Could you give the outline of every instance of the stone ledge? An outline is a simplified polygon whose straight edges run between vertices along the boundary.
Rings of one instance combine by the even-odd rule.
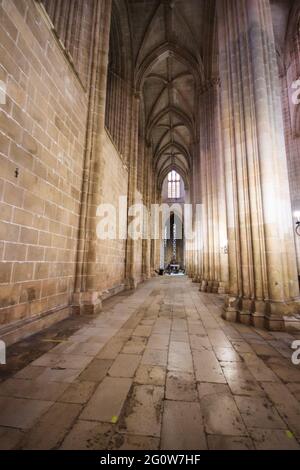
[[[284,317],[284,321],[285,329],[287,332],[296,332],[300,333],[300,315],[296,315],[294,316],[288,316]]]
[[[0,336],[1,340],[5,342],[6,346],[11,345],[32,335],[38,333],[44,329],[49,327],[56,323],[65,319],[71,315],[71,310],[70,306],[65,306],[54,310],[49,311],[38,316],[29,319],[25,319],[4,327],[0,329]]]
[[[119,284],[121,285],[116,286],[105,291],[101,294],[101,300],[103,301],[112,297],[120,293],[125,290],[125,285],[123,284]]]

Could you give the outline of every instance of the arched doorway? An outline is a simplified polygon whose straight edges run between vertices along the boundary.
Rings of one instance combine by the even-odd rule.
[[[162,203],[166,209],[163,212],[163,224],[164,236],[161,245],[161,269],[164,269],[165,273],[170,275],[183,274],[185,270],[185,251],[184,228],[184,213],[185,189],[183,180],[179,173],[173,168],[166,176],[162,186]]]

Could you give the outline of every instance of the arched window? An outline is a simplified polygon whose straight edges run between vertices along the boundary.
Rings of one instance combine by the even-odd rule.
[[[171,199],[178,199],[181,197],[180,190],[181,177],[180,176],[176,171],[171,171],[168,176],[168,198]]]

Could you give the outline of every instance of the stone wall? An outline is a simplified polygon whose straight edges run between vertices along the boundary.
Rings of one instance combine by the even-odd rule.
[[[101,199],[104,204],[111,204],[114,208],[119,208],[119,197],[123,196],[127,199],[128,181],[128,170],[107,133],[104,136],[102,162],[102,178]],[[119,239],[118,235],[116,240],[97,240],[97,247],[96,259],[97,267],[97,284],[100,291],[109,290],[124,285],[125,269],[126,245],[126,240]],[[117,212],[117,221],[118,219],[118,210]],[[102,220],[99,217],[98,221]]]
[[[76,254],[87,113],[87,96],[73,68],[67,58],[39,4],[31,0],[2,0],[0,8],[1,21],[0,28],[0,53],[1,57],[0,78],[7,87],[6,105],[0,105],[0,165],[1,169],[0,188],[1,207],[0,214],[0,255],[2,260],[0,270],[0,325],[35,317],[45,312],[69,306],[74,284]]]

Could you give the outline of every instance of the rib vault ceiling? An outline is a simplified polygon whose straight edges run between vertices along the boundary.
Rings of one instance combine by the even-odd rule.
[[[199,108],[198,103],[199,91],[211,73],[211,66],[212,46],[214,34],[214,2],[210,0],[179,0],[175,1],[139,0],[130,0],[128,4],[131,25],[133,54],[135,63],[135,80],[137,90],[142,92],[141,115],[141,124],[147,143],[151,145],[153,156],[153,164],[159,179],[163,179],[170,169],[177,169],[187,182],[191,169],[194,150],[198,137]]]

